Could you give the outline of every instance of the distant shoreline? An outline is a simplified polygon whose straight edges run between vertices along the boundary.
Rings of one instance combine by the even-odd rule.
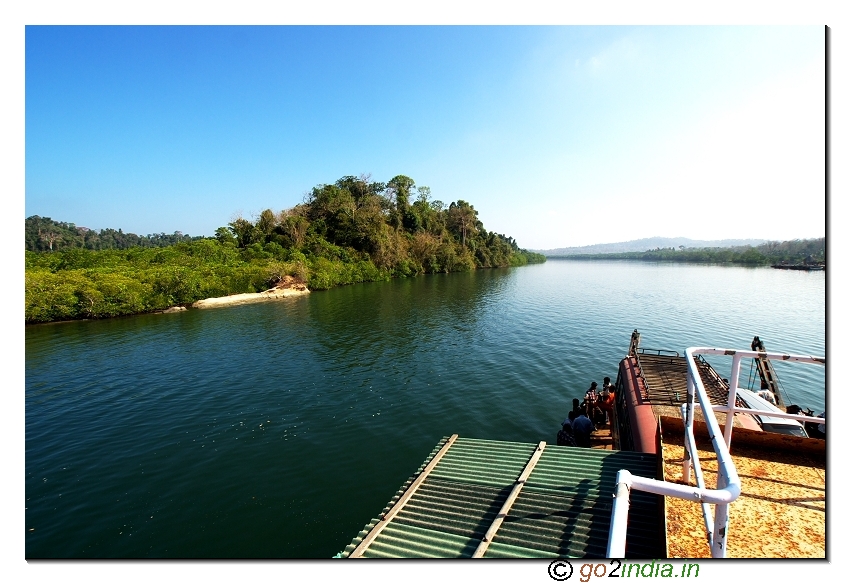
[[[751,261],[735,259],[726,260],[712,259],[672,258],[648,257],[630,257],[612,256],[608,254],[580,254],[582,255],[559,256],[547,256],[547,260],[608,261],[638,261],[664,263],[676,263],[704,265],[708,264],[753,267],[768,267],[785,270],[820,271],[825,271],[825,263],[810,266],[802,265],[789,265],[773,264],[762,261]]]
[[[812,266],[798,265],[783,266],[759,261],[724,260],[712,259],[703,260],[697,259],[648,258],[642,257],[614,257],[603,255],[593,255],[584,254],[568,256],[547,256],[547,260],[566,261],[613,261],[636,262],[702,265],[718,265],[757,268],[772,268],[784,270],[815,272],[822,272],[826,270],[825,264]]]
[[[646,257],[632,257],[612,256],[612,254],[580,254],[582,255],[558,256],[547,256],[547,260],[567,260],[590,261],[606,260],[609,261],[628,261],[633,262],[637,261],[673,263],[706,264],[710,263],[717,264],[729,264],[744,265],[758,267],[770,267],[771,263],[713,259],[672,258]]]
[[[790,240],[781,242],[777,241],[770,241],[754,246],[748,244],[722,247],[712,245],[699,247],[691,245],[699,242],[686,239],[647,239],[630,242],[590,246],[600,248],[588,253],[586,248],[571,248],[555,249],[542,253],[547,259],[572,260],[630,260],[660,262],[674,262],[704,264],[727,264],[752,266],[795,265],[826,266],[826,237],[817,239]],[[601,249],[607,247],[618,247],[636,243],[646,244],[651,241],[687,242],[688,245],[661,246],[645,247],[641,250],[609,249]],[[737,242],[732,240],[714,242]],[[586,249],[579,253],[577,249]],[[743,242],[748,240],[737,240]]]
[[[795,265],[818,266],[812,269],[823,269],[825,265],[825,239],[813,241],[793,241],[756,247],[684,249],[662,248],[640,251],[609,253],[589,253],[558,255],[546,255],[547,260],[578,260],[583,261],[616,260],[700,264],[719,264],[749,266]]]

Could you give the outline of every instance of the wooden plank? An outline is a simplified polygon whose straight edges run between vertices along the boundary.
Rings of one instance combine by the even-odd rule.
[[[613,450],[613,440],[611,434],[611,430],[608,428],[599,428],[591,434],[590,439],[592,449]]]
[[[507,515],[539,459],[546,445],[546,441],[540,441],[535,452],[516,481],[512,490],[481,542],[472,556],[472,558],[482,558],[490,544]]]
[[[453,434],[400,498],[396,502],[393,506],[382,518],[364,538],[356,548],[350,553],[349,558],[362,558],[363,553],[392,519],[403,507],[413,495],[429,474],[439,462],[458,437],[458,434]]]

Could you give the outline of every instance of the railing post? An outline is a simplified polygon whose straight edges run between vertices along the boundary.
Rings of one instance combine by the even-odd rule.
[[[714,530],[711,543],[711,550],[712,558],[726,558],[726,545],[728,530],[729,515],[728,512],[728,504],[715,504],[715,517]]]
[[[725,558],[726,556],[729,519],[729,508],[728,504],[716,504],[714,513],[715,517],[713,533],[710,543],[712,556],[714,558]],[[727,463],[722,462],[718,458],[717,489],[724,489],[729,485],[728,468],[728,464],[734,464],[730,453]],[[733,362],[733,375],[740,364],[740,358],[736,359],[738,366],[737,368]],[[727,429],[731,423],[727,421]]]
[[[687,398],[686,403],[682,407],[682,411],[684,418],[684,433],[687,438],[688,433],[693,431],[693,423],[695,387],[694,380],[692,376],[690,368],[688,368],[687,375]],[[686,438],[684,442],[683,479],[685,484],[690,484],[691,456],[695,452],[690,452],[688,439]]]
[[[683,445],[684,453],[682,465],[683,477],[683,481],[686,485],[690,483],[691,461],[691,453],[689,447],[689,441],[687,438],[687,406],[685,402],[681,406],[681,414],[684,421],[685,419]]]
[[[741,362],[741,355],[737,352],[733,357],[732,367],[727,404],[726,424],[724,430],[724,440],[728,449],[731,445],[731,441],[734,419],[734,408],[736,403],[736,399]]]
[[[625,558],[625,552],[628,517],[630,503],[629,499],[631,483],[631,473],[627,470],[623,469],[618,471],[609,530],[607,553],[607,558]]]

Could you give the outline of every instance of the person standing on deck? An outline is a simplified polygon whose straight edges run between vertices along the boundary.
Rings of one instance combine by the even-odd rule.
[[[615,387],[614,386],[611,382],[610,377],[604,377],[603,382],[603,394],[605,390],[612,391],[613,391]]]
[[[597,382],[592,382],[590,387],[586,393],[584,402],[585,406],[584,410],[591,421],[599,422],[599,418],[602,414],[599,408],[600,396],[597,390]]]
[[[557,445],[562,446],[577,446],[574,437],[570,419],[565,419],[562,424],[562,428],[557,435]]]
[[[606,413],[606,422],[610,422],[613,416],[613,410],[615,403],[616,395],[613,386],[609,388],[603,389],[603,395],[598,407]]]
[[[572,420],[572,424],[573,434],[576,444],[581,447],[590,448],[590,435],[596,429],[593,423],[583,412]],[[572,411],[569,416],[573,416]]]
[[[587,391],[585,396],[585,400],[588,404],[588,408],[594,406],[598,398],[597,385],[596,381],[592,382],[590,387]]]
[[[768,384],[764,381],[762,381],[761,388],[756,394],[763,399],[771,404],[776,405],[776,401],[775,397],[769,388]]]

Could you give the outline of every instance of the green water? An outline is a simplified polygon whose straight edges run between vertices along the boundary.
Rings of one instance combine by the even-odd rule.
[[[319,558],[334,556],[384,505],[444,435],[531,442],[553,440],[572,398],[582,395],[591,381],[615,376],[633,329],[640,329],[645,347],[680,350],[693,345],[744,348],[759,334],[769,350],[821,355],[825,353],[825,274],[748,268],[606,262],[551,261],[541,265],[350,286],[274,303],[26,328],[26,557]],[[792,401],[823,410],[825,376],[822,368],[777,363],[776,370]],[[717,367],[727,373],[729,363],[720,358]]]

